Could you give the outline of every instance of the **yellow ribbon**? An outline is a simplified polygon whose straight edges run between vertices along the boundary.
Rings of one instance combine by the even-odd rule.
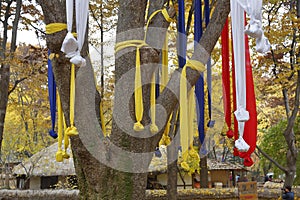
[[[166,126],[162,137],[159,143],[159,146],[163,145],[167,145],[166,146],[170,144],[171,142],[171,138],[170,140],[169,133],[171,124],[170,122],[172,118],[172,114],[171,114],[168,121]]]
[[[155,110],[156,102],[156,86],[155,81],[156,77],[154,72],[152,76],[151,87],[150,103],[151,115],[151,122],[150,129],[151,133],[155,134],[156,133],[158,132],[158,128],[155,122],[156,118],[155,119],[156,115],[156,108]]]
[[[167,11],[165,7],[164,9],[158,10],[152,13],[149,18],[146,24],[146,30],[144,36],[144,40],[131,40],[120,42],[116,44],[115,51],[117,52],[125,48],[131,47],[135,47],[136,49],[136,61],[135,84],[135,88],[134,92],[135,100],[135,113],[136,121],[133,128],[136,131],[140,131],[144,130],[144,127],[142,123],[141,123],[143,115],[143,107],[142,84],[141,76],[140,61],[140,50],[143,46],[147,46],[146,41],[147,32],[149,24],[152,19],[157,13],[162,12],[163,16],[165,17],[166,21],[171,22],[173,19],[169,16]],[[151,84],[151,95],[150,99],[151,109],[151,121],[150,130],[153,134],[154,133],[158,132],[158,128],[155,122],[155,72],[152,77]]]
[[[192,101],[192,94],[187,95],[187,85],[186,72],[186,68],[189,67],[194,70],[197,70],[198,72],[202,72],[205,70],[205,66],[201,62],[194,60],[187,60],[187,61],[184,67],[183,67],[180,79],[180,140],[182,149],[182,153],[183,153],[188,150],[189,144],[189,136],[192,131],[189,131],[190,122],[189,123],[190,118],[189,109],[189,103],[193,102]]]
[[[199,166],[200,158],[198,153],[193,147],[193,145],[190,145],[189,147],[189,151],[186,151],[182,156],[182,163],[181,161],[180,165],[190,176],[196,172],[198,169],[199,171]]]
[[[66,129],[65,133],[69,136],[74,136],[78,135],[78,133],[77,129],[74,125],[74,121],[75,105],[75,66],[76,65],[72,64],[71,68],[71,72],[70,89],[70,124],[71,126]]]
[[[188,95],[188,100],[189,102],[188,107],[189,105],[188,112],[188,127],[189,125],[188,134],[188,143],[189,145],[193,145],[194,126],[195,112],[195,103],[194,86],[190,91]]]
[[[60,98],[58,94],[58,98],[58,130],[58,150],[56,153],[56,161],[62,163],[63,159],[67,159],[71,156],[67,153],[67,151],[69,144],[69,136],[78,135],[78,131],[77,130],[75,126],[74,128],[74,117],[75,95],[75,67],[73,64],[71,67],[71,77],[70,98],[70,119],[71,127],[66,128],[66,124],[64,119]],[[67,29],[67,24],[63,23],[51,23],[46,25],[46,34],[53,34]],[[59,58],[58,54],[51,53],[49,56],[50,61],[51,60],[55,57]],[[61,148],[62,144],[62,135],[64,133],[64,150],[63,152]],[[76,32],[72,34],[76,37]],[[64,129],[65,133],[63,130]]]
[[[132,47],[136,47],[136,62],[135,81],[135,89],[134,93],[135,99],[135,111],[136,123],[134,123],[134,125],[133,129],[136,131],[140,131],[144,130],[144,126],[141,123],[141,122],[143,115],[143,106],[142,87],[141,73],[140,64],[140,48],[148,45],[142,40],[130,40],[122,42],[116,44],[115,51],[117,52],[125,48]]]
[[[58,162],[62,162],[63,160],[63,152],[61,146],[62,146],[62,142],[63,126],[63,115],[61,103],[59,94],[57,92],[58,96],[57,99],[58,115],[58,149],[56,153],[56,161]]]
[[[67,29],[67,24],[63,23],[49,23],[51,24],[47,24],[46,27],[46,34],[53,34]]]
[[[162,92],[166,85],[168,81],[168,33],[166,33],[165,39],[162,51],[162,69],[161,82],[160,91]]]
[[[165,39],[162,51],[162,70],[161,79],[160,92],[162,92],[166,86],[166,85],[168,81],[168,33],[166,33]],[[162,138],[159,143],[159,147],[161,145],[169,145],[171,141],[170,137],[169,136],[170,127],[170,123],[172,116],[172,114],[171,114],[168,121],[163,134]]]
[[[67,24],[63,23],[49,23],[51,24],[47,24],[46,27],[46,34],[52,34],[65,30],[67,30]],[[77,37],[77,33],[72,33],[74,37]]]
[[[164,17],[166,21],[170,23],[174,21],[175,20],[170,17],[166,8],[164,8],[153,12],[150,16],[146,24],[146,33],[147,33],[147,32],[149,25],[149,24],[154,16],[160,12],[161,12]],[[145,33],[144,39],[146,42],[146,36],[147,34],[146,35]]]
[[[70,156],[67,152],[67,150],[69,146],[69,137],[65,132],[64,134],[64,150],[62,155],[64,159],[69,159],[70,157]],[[68,129],[67,128],[64,116],[63,115],[64,130]]]
[[[106,138],[107,134],[105,124],[104,118],[105,120],[104,116],[103,107],[103,103],[101,100],[100,105],[100,114],[101,126],[103,133],[103,134]]]

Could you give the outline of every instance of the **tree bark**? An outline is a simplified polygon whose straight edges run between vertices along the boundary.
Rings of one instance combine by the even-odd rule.
[[[153,135],[148,129],[150,120],[147,114],[149,107],[149,84],[143,85],[144,114],[142,122],[145,126],[145,131],[135,133],[132,129],[133,123],[132,116],[134,116],[133,95],[134,71],[136,56],[136,48],[130,47],[117,53],[115,75],[116,83],[112,133],[110,138],[104,138],[97,118],[99,107],[99,97],[95,87],[93,70],[89,58],[86,56],[87,66],[77,69],[76,82],[75,124],[79,132],[79,136],[71,138],[76,172],[79,180],[80,199],[145,199],[145,192],[148,166],[156,146],[162,135],[166,120],[178,102],[179,90],[179,73],[177,72],[173,75],[167,87],[157,100],[157,118],[156,122],[160,130],[157,134]],[[117,34],[117,42],[135,39],[143,39],[144,18],[147,0],[125,0],[119,2],[119,8]],[[69,111],[69,85],[70,65],[60,50],[66,31],[47,36],[47,45],[52,52],[60,56],[53,60],[53,68],[66,119],[68,119]],[[204,63],[208,60],[209,55],[218,39],[229,12],[229,0],[219,0],[211,21],[198,46],[193,58]],[[152,74],[158,66],[159,55],[152,43],[163,44],[163,35],[166,30],[162,29],[155,34],[151,33],[157,40],[150,39],[150,32],[146,42],[152,47],[141,47],[141,60],[143,83],[149,83]],[[43,9],[45,23],[65,22],[65,5],[59,0],[48,1],[44,0],[37,0]],[[167,27],[168,23],[165,22],[161,14],[155,17],[151,26],[158,27]],[[187,73],[190,84],[194,85],[200,74],[188,68]]]
[[[296,173],[296,165],[298,153],[298,150],[296,146],[295,134],[293,130],[296,118],[299,111],[300,97],[300,70],[298,70],[297,73],[297,84],[295,93],[294,106],[293,110],[291,114],[288,118],[288,124],[286,129],[284,132],[284,136],[288,147],[287,156],[287,172],[285,172],[286,177],[285,178],[285,185],[287,185],[292,186],[293,184]]]

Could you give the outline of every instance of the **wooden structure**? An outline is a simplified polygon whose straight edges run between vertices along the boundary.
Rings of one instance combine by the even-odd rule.
[[[60,181],[64,181],[67,176],[75,175],[75,170],[72,155],[70,151],[68,153],[72,156],[68,159],[66,159],[62,162],[56,162],[55,158],[56,150],[57,152],[58,143],[54,143],[54,144],[46,148],[35,154],[27,160],[14,167],[12,172],[17,178],[17,188],[26,189],[46,189],[51,188]]]
[[[209,173],[209,177],[212,187],[222,188],[227,187],[232,187],[236,186],[235,178],[237,174],[242,177],[248,171],[245,167],[239,164],[235,164],[227,162],[221,162],[214,159],[207,158],[207,164]],[[161,146],[160,149],[161,153],[161,157],[154,156],[151,163],[149,167],[149,172],[148,179],[154,183],[154,185],[158,186],[150,189],[162,189],[166,188],[167,182],[167,151],[165,146]],[[179,172],[177,179],[177,185],[179,189],[194,188],[193,182],[193,178],[199,178],[199,176],[193,177],[183,172]]]

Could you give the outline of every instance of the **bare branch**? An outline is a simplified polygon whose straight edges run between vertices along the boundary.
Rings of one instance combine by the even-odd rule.
[[[285,168],[272,158],[258,146],[256,145],[257,150],[266,158],[270,161],[281,170],[286,173],[289,171]]]
[[[13,87],[8,91],[8,95],[10,95],[15,89],[19,83],[27,79],[29,77],[24,77],[20,79],[15,81]]]

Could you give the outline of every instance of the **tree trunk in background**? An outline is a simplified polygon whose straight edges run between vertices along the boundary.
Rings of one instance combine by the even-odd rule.
[[[287,119],[288,124],[283,134],[285,138],[288,148],[286,156],[287,171],[285,173],[285,181],[284,185],[287,186],[292,186],[295,178],[296,173],[296,169],[297,157],[299,152],[296,146],[296,140],[294,130],[294,125],[299,111],[300,99],[300,70],[297,70],[297,73],[295,73],[295,76],[297,76],[296,87],[295,95],[294,100],[294,107],[292,111],[290,111],[290,107],[289,106],[287,90],[285,89],[282,90],[285,104]],[[299,0],[296,3],[297,15],[298,20],[300,16],[300,5]],[[300,56],[300,52],[294,52],[295,55],[296,53],[297,61]],[[294,30],[295,34],[298,32],[296,28]]]
[[[288,104],[285,100],[285,104],[287,112],[288,120],[287,118],[288,123],[283,135],[284,135],[288,148],[286,158],[287,156],[287,170],[285,174],[286,175],[284,184],[287,185],[292,186],[295,178],[296,172],[296,167],[297,157],[299,152],[296,146],[296,140],[294,130],[293,130],[296,118],[298,114],[300,101],[299,103],[300,97],[300,70],[298,70],[296,74],[297,76],[297,85],[294,100],[294,108],[291,113],[289,110]],[[285,96],[287,95],[282,95]]]
[[[136,56],[136,47],[131,47],[120,51],[116,57],[115,77],[116,81],[112,133],[110,138],[103,138],[99,122],[99,95],[94,84],[94,74],[90,61],[87,57],[87,67],[77,68],[76,83],[75,124],[79,132],[79,136],[73,137],[71,139],[75,167],[78,178],[81,199],[145,199],[145,194],[147,174],[147,169],[156,146],[164,130],[154,135],[148,131],[148,127],[150,120],[148,114],[149,106],[149,84],[143,86],[144,114],[142,122],[145,126],[145,131],[136,133],[132,130],[133,122],[131,118],[134,114],[133,95],[134,72]],[[117,42],[135,39],[143,39],[144,16],[147,0],[121,0],[119,4],[117,35]],[[66,34],[66,30],[47,36],[47,45],[51,52],[60,56],[53,59],[53,68],[58,89],[60,93],[64,112],[68,125],[69,123],[69,85],[70,65],[68,61],[60,51],[61,44]],[[218,39],[229,12],[229,0],[219,0],[211,21],[193,58],[205,63]],[[164,116],[166,120],[174,109],[178,101],[177,97],[179,93],[179,73],[177,72],[172,77],[166,89],[157,100],[157,118]],[[45,23],[66,22],[65,9],[65,4],[59,0],[37,0],[43,10]],[[142,47],[141,52],[141,63],[143,82],[149,83],[151,75],[158,66],[159,58],[158,51],[150,47]],[[149,34],[152,38],[147,39],[147,43],[152,47],[154,43],[162,45],[166,29],[162,29],[155,34]],[[160,28],[169,26],[160,13],[153,20],[152,26]],[[194,85],[200,74],[188,68],[187,73],[189,82]],[[165,126],[165,120],[157,119],[156,123],[161,128]],[[157,6],[156,10],[162,8]]]
[[[0,156],[1,154],[2,144],[4,129],[4,125],[7,106],[9,90],[10,72],[10,66],[9,64],[4,62],[5,63],[1,63],[0,70]],[[8,58],[6,54],[7,52],[8,54],[6,47],[8,45],[8,41],[7,40],[9,19],[11,15],[12,10],[11,5],[14,1],[10,0],[12,1],[6,1],[7,5],[4,16],[4,20],[2,21],[3,27],[3,34],[0,38],[1,43],[0,52],[0,59],[4,61],[4,60]],[[13,53],[15,52],[16,48],[16,44],[17,30],[21,11],[22,1],[23,0],[17,0],[16,3],[15,12],[12,29],[9,53],[11,53],[10,54],[9,58],[13,58]],[[2,3],[1,2],[0,7],[1,8],[3,7]]]
[[[171,200],[177,200],[177,183],[178,171],[177,166],[178,150],[177,145],[169,145],[168,144],[167,149],[168,166],[167,169],[168,180],[167,185],[167,198]],[[176,142],[179,143],[178,141],[174,141]],[[171,162],[171,163],[169,162],[170,160]]]
[[[208,174],[207,161],[207,156],[200,158],[200,187],[203,188],[208,188],[209,186]]]

